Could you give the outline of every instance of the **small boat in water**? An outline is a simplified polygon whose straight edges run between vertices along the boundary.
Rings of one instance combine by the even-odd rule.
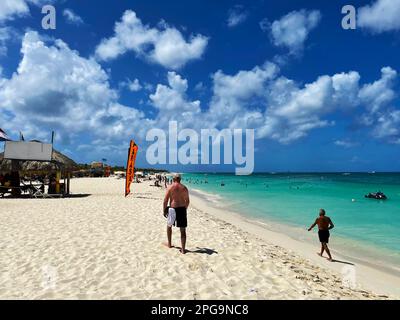
[[[368,193],[366,196],[365,194],[365,198],[369,198],[381,200],[386,200],[387,198],[387,196],[383,193],[379,191],[375,193]]]

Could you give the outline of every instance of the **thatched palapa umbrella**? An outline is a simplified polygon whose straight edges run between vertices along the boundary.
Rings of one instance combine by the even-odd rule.
[[[41,171],[46,172],[51,172],[55,171],[60,170],[64,172],[70,172],[78,169],[78,165],[71,159],[58,151],[53,149],[52,156],[52,162],[36,161],[19,161],[19,171],[25,172],[25,173]],[[12,160],[4,159],[4,153],[0,153],[0,173],[8,173],[12,171]]]
[[[63,194],[69,194],[70,188],[70,180],[71,172],[78,169],[78,165],[71,159],[58,151],[53,149],[52,154],[52,161],[13,160],[4,159],[4,153],[0,153],[0,174],[6,174],[12,172],[18,172],[24,176],[35,175],[41,175],[56,174],[56,179],[57,183],[56,192],[59,193],[60,189],[59,181],[63,175],[64,181],[64,187]],[[16,186],[20,184],[18,175]]]

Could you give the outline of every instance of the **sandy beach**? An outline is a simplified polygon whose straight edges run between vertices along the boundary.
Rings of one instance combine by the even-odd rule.
[[[399,297],[400,282],[398,277],[354,262],[356,270],[356,284],[350,285],[344,280],[343,263],[331,263],[315,255],[318,247],[300,243],[281,233],[274,233],[250,222],[241,217],[210,207],[199,197],[192,196],[192,204],[189,211],[187,254],[183,256],[177,248],[169,249],[161,244],[166,240],[166,220],[162,214],[162,201],[165,189],[150,186],[149,182],[131,185],[132,196],[123,198],[124,181],[113,178],[82,178],[72,180],[71,189],[76,197],[61,199],[1,199],[0,230],[0,299],[394,299]],[[178,246],[180,242],[179,231],[174,228],[173,243]]]

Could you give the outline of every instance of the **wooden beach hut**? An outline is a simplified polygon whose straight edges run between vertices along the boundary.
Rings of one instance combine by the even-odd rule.
[[[4,158],[4,152],[0,154],[0,174],[3,175],[18,172],[20,178],[26,179],[31,182],[38,177],[54,177],[55,181],[55,190],[51,190],[54,194],[63,195],[65,196],[70,194],[70,180],[72,172],[78,169],[78,165],[71,159],[67,156],[52,148],[51,155],[51,161],[49,158],[47,161],[19,159],[17,160]],[[42,143],[38,141],[31,141],[33,142]]]

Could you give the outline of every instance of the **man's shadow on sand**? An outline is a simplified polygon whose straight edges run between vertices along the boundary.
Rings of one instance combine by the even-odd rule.
[[[143,199],[158,200],[162,200],[159,198],[151,197],[141,196],[137,196],[134,198]]]
[[[332,262],[344,264],[355,266],[353,265],[356,265],[350,262],[344,261],[333,259]]]
[[[200,248],[198,246],[196,250],[190,250],[186,249],[186,253],[190,253],[205,254],[210,255],[214,254],[218,254],[218,252],[213,249],[205,248]],[[181,250],[181,247],[174,247],[177,249]]]

